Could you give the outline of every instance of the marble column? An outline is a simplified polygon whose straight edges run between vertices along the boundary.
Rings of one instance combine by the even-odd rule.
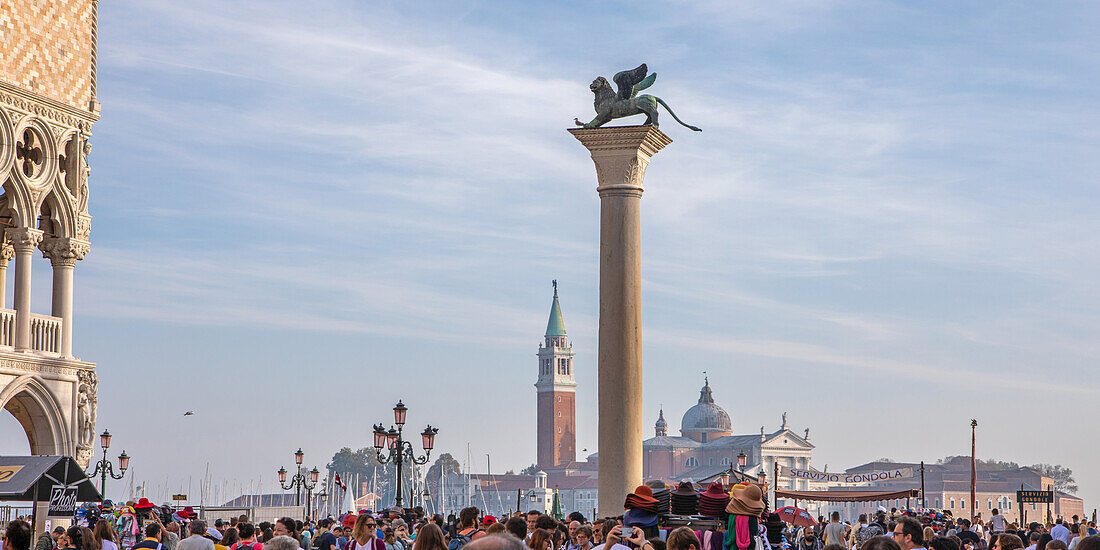
[[[5,235],[6,241],[14,248],[16,264],[15,271],[14,306],[16,313],[15,346],[16,351],[25,351],[31,349],[31,304],[31,264],[35,249],[42,239],[43,234],[41,230],[26,228],[12,228],[6,230]]]
[[[89,248],[89,243],[70,238],[52,238],[43,240],[41,247],[44,256],[50,260],[53,271],[52,316],[61,318],[62,325],[60,345],[58,351],[62,357],[72,357],[72,343],[73,319],[72,310],[73,288],[73,272],[76,262],[83,259]]]
[[[7,308],[6,299],[6,273],[9,263],[15,256],[15,252],[13,247],[5,242],[0,244],[0,309]]]
[[[598,387],[599,517],[621,514],[625,496],[642,483],[643,404],[642,399],[641,269],[640,202],[643,191],[644,174],[652,156],[672,141],[657,128],[642,126],[586,129],[578,128],[569,130],[590,152],[596,168],[601,205]]]

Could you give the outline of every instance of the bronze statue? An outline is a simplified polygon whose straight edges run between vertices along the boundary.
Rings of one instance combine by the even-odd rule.
[[[648,95],[637,96],[638,92],[651,86],[656,78],[656,73],[647,76],[647,65],[643,64],[632,70],[619,72],[613,78],[618,91],[613,91],[607,80],[602,76],[595,79],[589,87],[595,95],[594,105],[597,116],[588,123],[583,123],[575,117],[575,123],[586,128],[598,128],[614,119],[640,114],[646,114],[647,118],[643,125],[658,127],[658,104],[664,107],[677,122],[694,131],[702,131],[697,127],[689,125],[680,120],[666,103],[659,97]]]

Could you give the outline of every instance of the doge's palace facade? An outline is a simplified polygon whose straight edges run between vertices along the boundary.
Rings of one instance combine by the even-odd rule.
[[[26,431],[32,455],[73,455],[85,467],[93,454],[98,382],[94,364],[78,360],[73,353],[73,276],[76,264],[88,253],[91,217],[88,213],[90,130],[100,113],[96,98],[97,0],[19,0],[0,3],[0,182],[4,183],[0,203],[0,289],[0,379],[0,405],[17,419]],[[31,312],[32,267],[43,269],[49,266],[52,272],[51,312]],[[7,303],[8,288],[12,288],[13,302]],[[34,259],[37,251],[49,262]]]

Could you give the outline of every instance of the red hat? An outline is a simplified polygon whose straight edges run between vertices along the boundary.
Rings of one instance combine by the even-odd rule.
[[[653,495],[652,488],[646,485],[640,485],[635,489],[634,493],[628,494],[624,504],[624,508],[629,509],[639,509],[656,513],[659,502]]]
[[[138,503],[134,505],[134,509],[144,509],[153,508],[154,504],[150,502],[147,498],[143,497],[139,499]]]
[[[175,513],[179,516],[184,519],[189,519],[194,517],[195,513],[192,506],[188,506],[183,509]]]
[[[495,517],[491,515],[487,515],[483,518],[482,523],[482,525],[490,525],[494,523],[497,521]]]
[[[356,521],[358,516],[355,514],[347,514],[343,520],[343,526],[349,528],[353,527]]]

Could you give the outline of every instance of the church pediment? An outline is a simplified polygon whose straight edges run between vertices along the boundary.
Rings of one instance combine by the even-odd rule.
[[[804,449],[809,450],[815,448],[814,445],[801,436],[788,429],[784,429],[767,436],[760,447],[767,449]]]

